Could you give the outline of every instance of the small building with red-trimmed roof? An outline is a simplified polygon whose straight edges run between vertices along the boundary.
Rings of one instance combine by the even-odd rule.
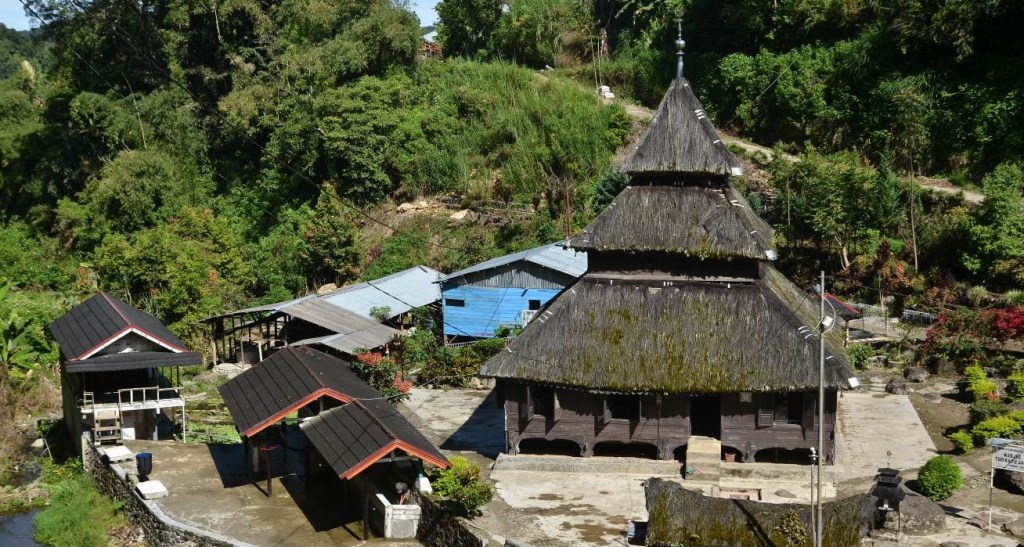
[[[350,363],[307,346],[287,346],[222,385],[220,392],[244,443],[247,459],[263,454],[262,461],[253,461],[254,467],[269,475],[268,453],[281,449],[304,451],[306,485],[311,489],[331,488],[331,499],[337,500],[339,512],[361,513],[366,522],[369,518],[369,504],[400,504],[395,484],[413,485],[420,468],[418,462],[444,468],[450,463],[432,443],[398,412],[394,405],[352,371]],[[397,528],[377,523],[382,514],[374,516],[374,526],[386,531]],[[405,506],[400,512],[392,509],[391,513],[407,514],[419,508]],[[301,432],[299,441],[293,438],[296,429]]]
[[[292,414],[301,413],[312,416],[324,410],[358,399],[380,398],[380,394],[356,375],[345,361],[306,346],[287,346],[222,385],[219,390],[241,436],[250,439]]]
[[[118,443],[123,439],[156,439],[171,437],[185,419],[184,401],[169,379],[178,367],[202,364],[202,357],[194,352],[158,319],[104,292],[94,295],[51,323],[49,329],[60,348],[60,369],[65,424],[75,439],[90,431],[93,443]]]

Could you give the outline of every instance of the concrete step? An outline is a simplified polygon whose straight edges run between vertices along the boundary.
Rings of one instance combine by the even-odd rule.
[[[568,473],[601,473],[632,474],[667,477],[682,477],[682,470],[680,462],[673,460],[653,460],[640,458],[608,457],[599,456],[587,458],[572,456],[538,455],[516,455],[500,454],[492,467],[493,471],[526,471]]]

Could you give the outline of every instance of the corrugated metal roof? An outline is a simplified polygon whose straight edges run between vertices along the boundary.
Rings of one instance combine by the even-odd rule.
[[[583,275],[587,269],[587,254],[583,252],[578,252],[564,247],[565,241],[550,244],[491,259],[451,274],[443,279],[448,280],[469,274],[499,267],[521,261],[529,262],[575,277]]]
[[[291,315],[290,310],[295,305],[314,300],[323,301],[370,319],[370,309],[376,307],[387,307],[391,309],[391,318],[404,313],[415,307],[421,307],[438,301],[441,297],[441,291],[436,281],[444,278],[443,272],[421,265],[391,275],[342,288],[322,296],[313,294],[290,300],[247,308],[203,319],[205,321],[221,317],[228,317],[251,313],[270,312],[281,312]]]
[[[384,345],[398,335],[398,331],[380,324],[376,324],[377,328],[369,328],[345,334],[335,334],[301,340],[290,344],[294,346],[305,346],[320,345],[341,351],[350,355],[354,355],[358,349],[373,349]]]
[[[321,300],[309,300],[291,306],[284,312],[294,317],[312,323],[336,333],[325,337],[297,342],[293,345],[310,345],[319,343],[352,354],[356,348],[372,349],[385,344],[399,334],[397,330],[368,318]]]
[[[370,310],[375,307],[390,307],[390,317],[394,317],[408,311],[413,308],[428,305],[441,299],[441,291],[437,281],[444,277],[443,273],[428,267],[421,265],[378,279],[342,288],[322,297],[325,301],[367,317],[371,317]]]

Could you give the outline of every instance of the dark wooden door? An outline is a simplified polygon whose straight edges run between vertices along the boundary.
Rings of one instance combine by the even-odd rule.
[[[693,396],[691,399],[690,414],[691,420],[691,434],[694,435],[716,438],[720,438],[721,432],[721,398],[718,396]]]

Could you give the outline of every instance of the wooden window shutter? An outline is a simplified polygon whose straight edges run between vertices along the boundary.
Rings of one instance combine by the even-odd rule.
[[[533,419],[534,415],[534,405],[530,387],[528,386],[524,386],[524,398],[520,404],[520,421],[524,424]]]
[[[774,410],[772,394],[768,393],[757,394],[756,400],[758,404],[757,407],[756,428],[766,428],[774,426]]]
[[[802,425],[805,430],[809,430],[814,429],[816,418],[816,401],[817,397],[811,393],[803,393],[803,410]]]

